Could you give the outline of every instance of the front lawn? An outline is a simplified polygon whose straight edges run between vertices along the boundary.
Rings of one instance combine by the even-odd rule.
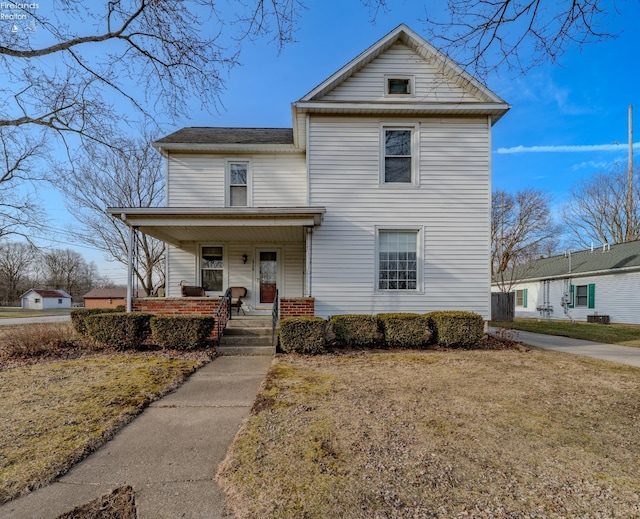
[[[635,347],[640,347],[640,326],[616,324],[606,325],[590,323],[562,321],[555,321],[517,320],[510,322],[495,322],[489,323],[494,327],[520,330],[543,334],[564,336],[577,339],[588,340],[608,344],[616,344]]]
[[[102,349],[95,350],[74,340],[70,325],[66,323],[61,325],[34,325],[0,329],[0,503],[48,483],[105,442],[121,427],[142,411],[147,404],[181,384],[196,368],[211,358],[210,352],[174,352],[170,351],[119,353]]]
[[[640,465],[636,462],[640,446],[640,369],[545,351],[512,350],[498,351],[386,351],[305,357],[292,355],[278,357],[253,408],[216,476],[227,493],[229,506],[238,518],[493,518],[640,517]]]

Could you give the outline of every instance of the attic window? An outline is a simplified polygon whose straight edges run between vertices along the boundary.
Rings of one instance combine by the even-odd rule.
[[[387,77],[386,86],[386,95],[411,95],[411,79],[409,78]]]

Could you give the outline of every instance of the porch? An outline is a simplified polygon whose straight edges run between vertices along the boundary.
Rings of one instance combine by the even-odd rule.
[[[315,306],[312,291],[311,259],[313,248],[313,229],[321,224],[325,209],[320,207],[232,208],[166,208],[109,208],[107,212],[125,222],[130,227],[130,241],[129,266],[133,264],[137,253],[134,249],[134,233],[141,232],[165,242],[167,246],[165,297],[132,298],[134,292],[132,269],[128,270],[127,311],[170,314],[216,314],[224,295],[230,287],[244,287],[247,293],[243,298],[242,313],[253,315],[272,315],[275,293],[279,294],[277,311],[280,318],[303,315],[314,315]],[[202,287],[203,295],[199,297],[182,297],[181,284]]]

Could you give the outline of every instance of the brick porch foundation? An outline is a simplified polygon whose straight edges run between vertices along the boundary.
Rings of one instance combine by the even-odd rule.
[[[281,298],[279,306],[279,316],[281,320],[288,317],[311,316],[314,316],[315,312],[315,298],[311,297],[304,297],[302,298]]]

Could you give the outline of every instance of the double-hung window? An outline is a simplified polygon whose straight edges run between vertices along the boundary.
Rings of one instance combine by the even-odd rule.
[[[249,205],[249,180],[250,174],[248,161],[229,161],[227,164],[227,184],[228,182],[227,194],[228,206],[235,207],[245,207]]]
[[[202,246],[201,251],[200,265],[201,271],[201,284],[205,292],[223,292],[223,284],[224,264],[223,247],[219,246]]]
[[[418,290],[420,281],[419,270],[419,257],[418,252],[420,239],[419,232],[415,230],[379,230],[377,249],[378,253],[377,264],[377,290],[385,291]]]
[[[415,145],[417,128],[413,126],[383,126],[381,129],[381,183],[391,185],[406,185],[417,184],[417,159]]]

